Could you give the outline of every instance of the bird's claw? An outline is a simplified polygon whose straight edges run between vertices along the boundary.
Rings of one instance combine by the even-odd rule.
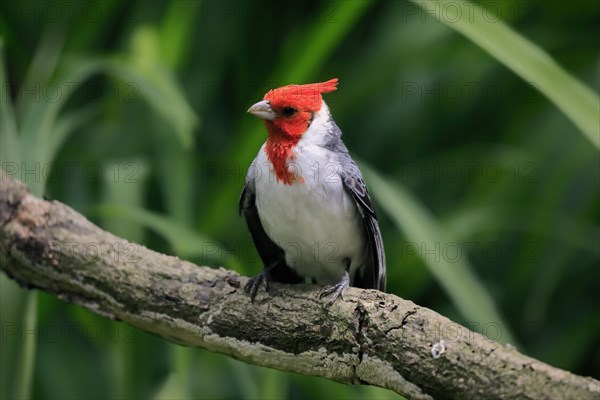
[[[327,309],[333,304],[338,297],[341,297],[343,300],[343,293],[349,286],[350,281],[349,276],[346,271],[344,275],[341,280],[341,281],[334,285],[326,288],[322,290],[319,294],[319,299],[320,299],[328,295],[332,294],[331,298],[326,304],[324,308]]]
[[[269,286],[270,276],[269,271],[265,269],[260,273],[256,276],[250,279],[244,288],[246,292],[250,294],[251,301],[254,302],[256,295],[261,283],[263,283],[267,293],[269,290]]]

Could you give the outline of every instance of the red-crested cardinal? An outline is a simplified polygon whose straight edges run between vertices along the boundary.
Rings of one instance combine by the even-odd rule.
[[[248,112],[264,120],[268,137],[249,168],[240,200],[240,211],[244,216],[255,245],[264,265],[263,271],[245,286],[253,301],[261,282],[267,289],[270,280],[288,283],[300,283],[306,277],[318,284],[332,285],[321,292],[320,297],[331,294],[327,307],[331,305],[350,285],[363,288],[372,288],[384,291],[386,284],[386,265],[383,243],[376,214],[360,171],[341,139],[341,133],[321,95],[337,90],[337,78],[326,82],[302,85],[290,85],[271,90],[258,102],[249,108]]]

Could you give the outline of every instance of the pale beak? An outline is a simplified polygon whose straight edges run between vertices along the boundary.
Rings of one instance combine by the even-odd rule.
[[[247,112],[259,118],[267,120],[272,120],[275,118],[275,114],[270,105],[269,101],[263,100],[256,103],[249,108]]]

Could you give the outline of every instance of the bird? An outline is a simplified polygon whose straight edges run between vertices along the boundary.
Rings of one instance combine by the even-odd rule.
[[[239,203],[239,213],[243,215],[257,251],[264,264],[263,272],[248,281],[245,287],[253,302],[262,282],[267,292],[271,281],[294,284],[307,281],[327,287],[319,293],[319,298],[331,296],[325,307],[329,307],[349,286],[386,291],[386,264],[384,246],[376,212],[360,170],[341,139],[342,133],[321,95],[337,90],[338,78],[324,82],[307,84],[291,84],[268,91],[261,100],[251,106],[247,112],[263,120],[267,133],[267,138],[248,170]]]

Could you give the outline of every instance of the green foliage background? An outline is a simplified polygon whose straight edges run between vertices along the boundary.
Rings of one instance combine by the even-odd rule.
[[[388,261],[389,291],[433,309],[495,340],[516,345],[522,352],[575,373],[600,377],[599,258],[600,171],[599,38],[600,6],[597,1],[483,1],[477,6],[460,1],[281,1],[182,1],[122,2],[107,0],[95,3],[25,1],[1,2],[1,166],[42,195],[68,203],[107,230],[162,252],[214,266],[223,265],[251,276],[261,268],[242,219],[237,216],[237,202],[246,169],[266,136],[261,123],[244,112],[270,88],[290,83],[307,83],[340,77],[339,90],[326,97],[351,152],[360,162],[379,210]],[[2,333],[0,383],[1,398],[398,398],[384,389],[345,386],[323,380],[255,367],[197,349],[182,348],[43,294],[23,291],[3,275],[0,279]],[[80,244],[79,251],[93,252],[93,244]]]

